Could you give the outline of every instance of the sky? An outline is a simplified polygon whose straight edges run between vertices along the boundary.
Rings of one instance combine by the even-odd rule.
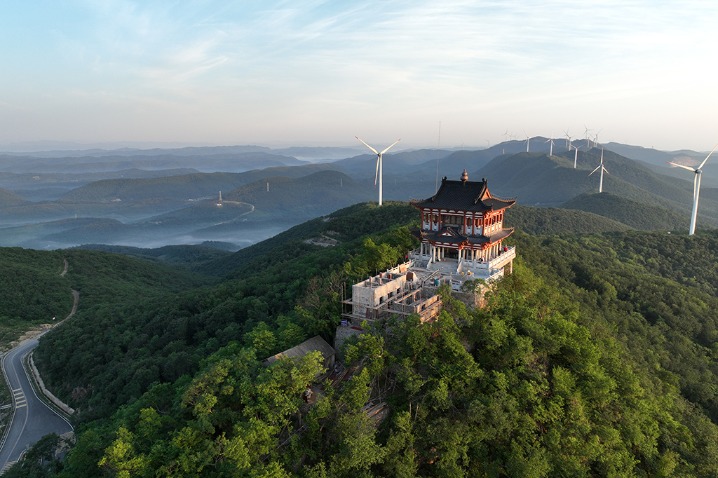
[[[4,0],[0,22],[0,150],[40,141],[103,145],[193,145],[338,146],[357,145],[355,134],[380,148],[402,137],[401,148],[481,146],[532,136],[583,138],[598,135],[598,142],[614,141],[662,149],[710,150],[718,140],[718,1],[549,1],[422,0],[392,1],[248,0],[240,1]]]

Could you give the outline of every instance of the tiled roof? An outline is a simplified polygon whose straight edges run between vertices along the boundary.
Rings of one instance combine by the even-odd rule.
[[[422,208],[450,209],[463,211],[480,212],[505,209],[512,206],[516,200],[506,200],[493,197],[489,191],[486,179],[484,179],[480,182],[449,180],[444,176],[440,187],[434,196],[426,199],[412,202],[416,207]]]

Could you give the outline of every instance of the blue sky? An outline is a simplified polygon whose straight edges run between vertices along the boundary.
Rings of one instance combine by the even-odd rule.
[[[505,140],[507,131],[518,139],[528,135],[584,137],[586,127],[602,141],[617,141],[665,149],[710,149],[718,140],[718,2],[712,1],[423,1],[249,1],[5,0],[0,18],[0,146],[40,140],[88,143],[322,145],[356,145],[355,134],[378,146],[402,137],[402,147],[446,146],[484,146]]]

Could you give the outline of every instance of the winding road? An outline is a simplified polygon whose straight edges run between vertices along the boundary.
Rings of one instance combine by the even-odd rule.
[[[13,397],[13,416],[4,436],[0,442],[0,475],[20,459],[23,453],[44,436],[51,433],[60,435],[74,430],[71,424],[62,416],[39,398],[31,384],[30,373],[24,365],[27,357],[38,345],[38,340],[46,331],[33,338],[26,339],[2,357],[2,368],[4,376]],[[72,290],[73,304],[71,312],[64,320],[68,319],[75,314],[79,301],[79,292]],[[62,277],[66,274],[69,265],[65,259]]]
[[[50,433],[62,434],[73,430],[72,425],[65,419],[39,399],[31,385],[28,374],[23,365],[24,358],[38,345],[38,337],[25,340],[3,357],[2,365],[8,384],[13,396],[14,414],[0,452],[0,473],[4,472],[7,468],[20,459],[23,453],[41,438]]]

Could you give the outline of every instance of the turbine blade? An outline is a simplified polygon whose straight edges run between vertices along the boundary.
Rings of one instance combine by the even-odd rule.
[[[598,166],[598,167],[594,169],[590,174],[589,172],[589,176],[596,172],[597,171],[601,168],[601,165]]]
[[[375,174],[375,181],[374,183],[376,187],[378,177],[379,167],[379,163],[381,160],[381,155],[377,155],[376,169]]]
[[[668,162],[668,164],[673,165],[671,166],[677,167],[688,170],[688,171],[695,172],[695,168],[694,168],[676,163],[672,162]]]
[[[703,161],[696,169],[702,169],[702,168],[705,164],[709,158],[718,147],[718,144],[715,145],[713,149]]]
[[[382,153],[376,153],[382,155],[390,149],[400,141],[402,140],[399,138],[393,143],[382,151],[380,152]]]
[[[359,140],[362,143],[376,154],[378,155],[379,153],[378,151],[357,136],[354,137]]]

